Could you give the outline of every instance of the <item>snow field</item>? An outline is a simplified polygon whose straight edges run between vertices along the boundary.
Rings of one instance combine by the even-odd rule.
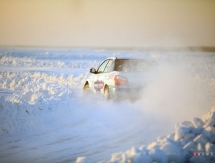
[[[41,67],[48,68],[46,67],[52,68],[56,67],[63,68],[87,68],[92,65],[96,65],[96,63],[95,61],[91,61],[77,60],[76,61],[72,60],[51,60],[39,59],[39,60],[34,58],[24,57],[23,58],[17,57],[3,56],[0,60],[0,65],[8,66],[19,67],[23,67],[21,66],[28,67]]]
[[[215,162],[213,157],[192,156],[192,152],[209,152],[214,151],[214,135],[215,109],[211,106],[215,105],[215,57],[214,53],[191,52],[183,53],[136,52],[132,52],[81,50],[59,50],[1,49],[0,54],[0,147],[0,160],[7,162],[12,160],[23,162],[53,162],[57,161],[78,162],[154,162]],[[88,74],[89,68],[98,66],[102,60],[110,56],[134,56],[141,58],[151,58],[159,63],[159,69],[153,76],[154,81],[148,84],[139,100],[134,103],[123,101],[118,103],[101,101],[95,99],[83,100],[81,96],[82,85]],[[208,112],[211,107],[211,111],[202,118],[197,118]],[[25,145],[25,139],[29,139],[29,146]],[[22,157],[28,151],[29,158]],[[53,134],[51,138],[46,136],[49,132]],[[54,156],[49,154],[55,152]],[[67,149],[65,152],[64,145]]]

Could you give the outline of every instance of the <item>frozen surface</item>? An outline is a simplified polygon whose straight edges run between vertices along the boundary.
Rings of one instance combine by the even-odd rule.
[[[214,151],[214,139],[215,111],[212,107],[215,103],[215,53],[196,52],[170,53],[131,51],[114,51],[79,49],[1,49],[0,51],[0,162],[119,162],[172,162],[182,162],[186,161],[195,162],[198,157],[193,157],[191,152],[206,151]],[[129,101],[107,102],[100,98],[82,99],[82,88],[90,67],[97,67],[102,60],[110,56],[121,56],[152,59],[159,63],[159,69],[152,74],[154,80],[146,86],[139,100],[133,103]],[[215,161],[203,158],[202,162]]]

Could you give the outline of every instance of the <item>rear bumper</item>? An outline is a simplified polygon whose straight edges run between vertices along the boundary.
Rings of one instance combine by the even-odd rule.
[[[140,94],[143,88],[141,87],[132,87],[128,86],[124,87],[118,86],[109,86],[110,97],[111,96],[113,98],[136,98],[140,97]]]

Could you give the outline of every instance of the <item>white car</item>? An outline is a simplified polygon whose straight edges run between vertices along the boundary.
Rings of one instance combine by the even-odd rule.
[[[101,95],[106,99],[114,99],[125,98],[129,97],[130,98],[134,98],[138,97],[139,92],[143,89],[149,78],[149,74],[150,70],[158,65],[155,61],[146,60],[138,59],[131,59],[112,57],[108,57],[110,58],[105,59],[102,64],[97,68],[99,69],[91,68],[90,71],[91,75],[87,78],[83,88],[84,97],[89,94],[92,93]]]

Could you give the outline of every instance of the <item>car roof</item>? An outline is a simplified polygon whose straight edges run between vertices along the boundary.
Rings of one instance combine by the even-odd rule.
[[[155,62],[155,60],[149,59],[148,58],[146,59],[134,57],[109,57],[105,59],[110,59],[117,60],[115,59],[120,60],[136,60],[149,61]]]

